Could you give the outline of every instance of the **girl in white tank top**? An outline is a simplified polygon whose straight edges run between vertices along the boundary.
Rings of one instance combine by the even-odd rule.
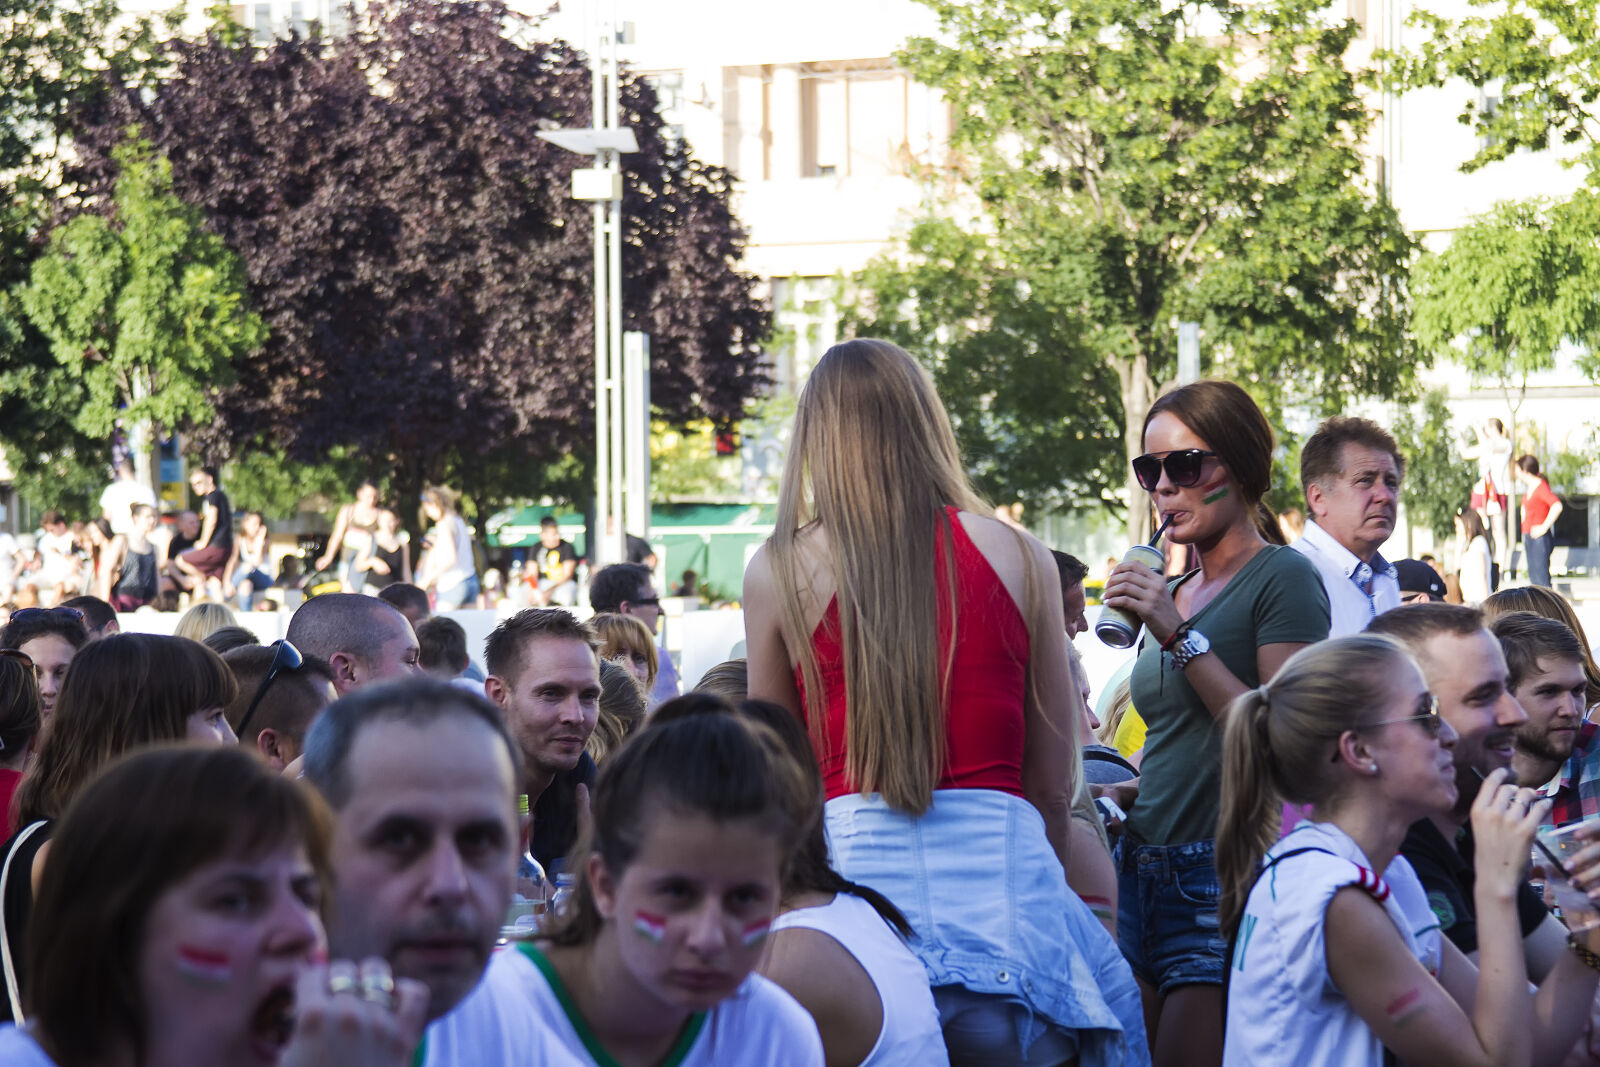
[[[877,892],[850,882],[831,867],[823,825],[818,821],[801,842],[785,876],[782,911],[773,924],[772,944],[760,972],[793,995],[816,1018],[829,1063],[850,1062],[866,1067],[915,1064],[919,1067],[948,1067],[949,1060],[926,970],[905,942],[912,932],[900,910]],[[772,729],[806,772],[809,786],[820,802],[823,786],[809,739],[798,719],[776,703],[747,700],[738,705],[741,713]],[[807,931],[821,933],[825,938],[808,937]]]

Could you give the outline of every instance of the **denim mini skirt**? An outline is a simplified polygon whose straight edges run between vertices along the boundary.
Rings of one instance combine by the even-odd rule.
[[[826,802],[826,826],[834,865],[846,878],[879,891],[902,910],[915,931],[910,946],[925,966],[932,988],[955,985],[1025,1007],[1029,1030],[1040,1024],[1054,1031],[1075,1036],[1080,1064],[1120,1067],[1150,1063],[1138,990],[1131,970],[1108,932],[1067,884],[1061,864],[1047,840],[1042,816],[1027,800],[991,789],[935,790],[932,805],[921,817],[895,811],[876,794],[840,796]],[[1018,1036],[1024,1050],[1039,1031]]]

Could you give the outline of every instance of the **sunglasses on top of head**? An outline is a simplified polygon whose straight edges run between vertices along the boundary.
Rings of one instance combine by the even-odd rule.
[[[301,652],[285,638],[272,643],[275,651],[267,672],[259,683],[251,700],[235,731],[236,735],[242,739],[246,736],[244,732],[248,727],[258,707],[274,682],[280,674],[297,672],[302,668],[304,661]]]
[[[1200,449],[1185,449],[1167,452],[1164,457],[1151,453],[1141,455],[1133,459],[1131,464],[1134,475],[1141,486],[1148,492],[1155,492],[1164,468],[1170,483],[1176,487],[1185,488],[1194,486],[1200,481],[1205,458],[1217,456],[1216,452]]]

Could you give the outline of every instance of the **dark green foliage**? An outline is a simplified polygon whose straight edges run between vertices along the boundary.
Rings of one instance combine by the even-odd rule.
[[[1593,182],[1600,158],[1600,0],[1466,0],[1467,15],[1456,20],[1418,7],[1407,20],[1428,32],[1428,39],[1414,52],[1390,57],[1389,86],[1398,90],[1440,86],[1457,77],[1481,91],[1466,102],[1457,120],[1473,128],[1480,140],[1480,149],[1462,168],[1470,172],[1521,150],[1560,149],[1589,170]]]
[[[499,493],[536,494],[539,463],[586,450],[593,431],[591,211],[570,199],[570,172],[587,161],[536,138],[539,128],[589,125],[589,75],[581,57],[561,43],[522,43],[529,27],[496,0],[394,0],[364,6],[347,38],[290,37],[259,51],[226,32],[173,46],[173,76],[153,97],[121,92],[83,116],[81,181],[103,188],[110,145],[132,123],[172,162],[175,185],[244,260],[252,303],[272,332],[259,355],[239,367],[238,384],[217,396],[217,420],[200,434],[205,447],[227,455],[262,440],[294,461],[317,462],[341,445],[394,479],[408,497],[426,480],[485,464],[510,480]],[[736,265],[745,237],[729,211],[730,178],[666,139],[649,85],[629,78],[623,90],[623,122],[635,128],[642,151],[625,157],[624,326],[652,334],[652,400],[669,419],[736,418],[765,381],[760,346],[770,315]]]
[[[1408,462],[1401,495],[1409,523],[1429,528],[1437,540],[1453,535],[1453,521],[1457,510],[1468,505],[1477,475],[1476,465],[1460,456],[1462,442],[1451,430],[1452,419],[1445,392],[1435,389],[1422,398],[1420,419],[1410,410],[1401,410],[1391,430]]]
[[[1156,392],[1175,375],[1177,321],[1201,324],[1207,372],[1240,380],[1270,407],[1299,402],[1322,411],[1338,410],[1354,395],[1396,396],[1411,388],[1416,364],[1406,338],[1406,273],[1414,247],[1363,174],[1361,147],[1370,119],[1344,58],[1354,27],[1330,19],[1316,0],[1245,6],[1209,0],[1179,6],[1150,0],[923,0],[940,17],[940,36],[910,41],[902,58],[919,79],[944,91],[956,113],[952,167],[970,197],[930,206],[931,221],[914,229],[907,253],[874,266],[863,281],[885,292],[861,317],[863,327],[889,333],[897,321],[945,377],[975,388],[965,402],[984,416],[964,421],[963,442],[984,471],[986,452],[1019,469],[1005,475],[1022,491],[1101,502],[1119,481],[1136,500],[1123,461],[1140,450],[1139,427]],[[950,257],[971,268],[952,282],[948,298],[933,293],[939,262]],[[1110,452],[1111,427],[1122,428],[1122,457]],[[914,291],[918,310],[907,312],[901,295]],[[1134,507],[1132,527],[1143,529],[1145,509]],[[912,281],[886,282],[897,270],[915,275]],[[1028,405],[1050,408],[1059,424]]]

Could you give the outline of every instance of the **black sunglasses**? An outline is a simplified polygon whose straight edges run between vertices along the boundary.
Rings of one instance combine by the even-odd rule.
[[[31,671],[34,669],[35,665],[33,659],[25,653],[16,649],[0,649],[0,658],[12,659]]]
[[[630,604],[637,605],[660,606],[660,597],[651,596],[653,597],[640,598],[629,601]]]
[[[1143,454],[1133,459],[1131,464],[1134,475],[1141,486],[1148,492],[1154,492],[1160,480],[1161,473],[1164,467],[1169,481],[1176,487],[1191,487],[1199,483],[1205,458],[1217,456],[1216,452],[1198,449],[1185,449],[1167,452],[1164,459],[1155,454]]]
[[[275,654],[266,674],[258,686],[247,709],[235,730],[235,734],[241,738],[246,736],[245,732],[257,708],[275,679],[282,671],[295,672],[300,670],[304,662],[303,656],[293,644],[286,640],[274,641]]]
[[[24,608],[13,611],[9,617],[11,622],[24,622],[30,619],[39,617],[54,618],[84,622],[84,613],[77,609],[63,606],[52,608]]]

